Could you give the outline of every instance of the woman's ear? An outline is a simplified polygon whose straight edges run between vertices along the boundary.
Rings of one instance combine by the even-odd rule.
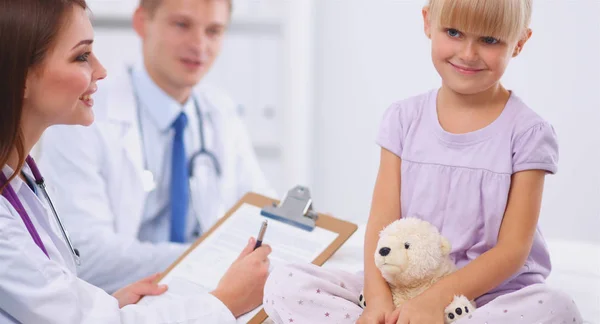
[[[532,34],[532,30],[528,28],[525,33],[517,43],[514,48],[512,56],[515,57],[519,55],[522,51],[525,44],[530,38]]]
[[[24,90],[24,93],[23,98],[27,100],[30,94],[29,93],[30,85],[29,87],[30,79],[29,73],[28,76],[26,78]]]
[[[422,14],[424,23],[424,31],[427,37],[430,38],[431,38],[431,27],[429,15],[429,6],[425,6],[422,10]]]

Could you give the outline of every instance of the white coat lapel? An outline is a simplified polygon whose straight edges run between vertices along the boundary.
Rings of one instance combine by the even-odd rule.
[[[143,152],[141,144],[137,112],[137,104],[131,83],[131,78],[128,73],[119,79],[118,85],[110,95],[108,106],[108,117],[110,122],[121,126],[122,133],[120,134],[123,146],[126,148],[126,153],[131,162],[137,167],[137,172],[140,176],[143,169]]]
[[[111,199],[115,204],[117,218],[115,221],[119,232],[136,236],[141,222],[146,195],[143,184],[143,178],[144,161],[137,115],[137,105],[131,83],[130,75],[125,73],[117,79],[109,96],[108,105],[108,120],[114,130],[118,130],[119,134],[113,137],[116,142],[111,144],[121,149],[115,154],[119,157],[112,160],[116,162],[114,166],[115,170],[120,170],[112,183],[115,186],[109,189],[112,195]]]
[[[221,175],[217,180],[216,190],[214,189],[203,196],[209,201],[205,202],[211,206],[207,210],[213,222],[225,214],[227,203],[235,190],[236,158],[236,150],[234,138],[234,132],[229,125],[228,114],[232,108],[232,103],[220,96],[218,91],[213,90],[209,87],[205,87],[196,91],[196,95],[202,99],[200,103],[203,109],[209,116],[205,121],[211,123],[213,128],[214,144],[210,149],[215,152],[220,164],[221,170]]]

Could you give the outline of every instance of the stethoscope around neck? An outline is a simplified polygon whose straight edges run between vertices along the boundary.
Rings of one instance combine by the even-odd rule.
[[[33,240],[36,244],[49,259],[49,255],[36,229],[16,193],[9,183],[4,173],[0,171],[0,187],[4,187],[2,194],[19,214]],[[69,248],[73,258],[74,263],[79,267],[81,264],[79,251],[73,247],[71,240],[47,192],[44,179],[39,170],[32,157],[28,155],[26,162],[34,176],[35,185],[41,190],[43,195],[46,200],[59,227],[63,237]]]
[[[188,179],[192,179],[194,177],[195,165],[195,161],[203,156],[208,157],[216,173],[217,177],[221,177],[221,167],[218,159],[214,153],[206,149],[204,129],[204,118],[200,109],[200,105],[195,95],[191,95],[191,99],[193,100],[195,112],[197,116],[200,145],[200,149],[191,156],[188,162]],[[142,150],[144,151],[146,145],[144,137],[143,126],[141,118],[141,102],[137,90],[133,81],[133,71],[131,66],[128,70],[131,82],[132,90],[134,95],[136,107],[136,112],[140,136]],[[147,154],[143,153],[143,176],[144,188],[146,192],[152,191],[156,186],[154,176],[149,169]]]

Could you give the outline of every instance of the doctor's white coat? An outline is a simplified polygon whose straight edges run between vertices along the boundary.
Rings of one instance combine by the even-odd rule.
[[[95,105],[96,121],[90,127],[74,126],[53,126],[47,130],[40,143],[40,152],[37,160],[41,170],[45,175],[57,208],[69,231],[74,245],[80,251],[82,264],[78,271],[81,278],[110,292],[153,273],[165,270],[188,246],[166,242],[158,243],[139,242],[137,238],[141,223],[146,196],[143,184],[143,157],[135,98],[131,86],[129,73],[116,76],[109,82],[101,81],[98,87],[109,87],[99,92]],[[249,190],[273,196],[273,192],[261,171],[246,129],[238,115],[235,103],[227,96],[215,89],[199,86],[194,91],[195,97],[210,104],[200,106],[205,110],[209,108],[218,144],[216,151],[223,172],[220,178],[195,182],[191,189],[191,199],[200,200],[199,220],[202,228],[207,229],[231,206]]]
[[[0,323],[5,324],[17,323],[76,324],[86,323],[93,324],[119,323],[126,324],[140,323],[149,324],[196,324],[213,323],[233,324],[237,322],[231,313],[219,300],[210,294],[200,293],[196,296],[153,303],[150,307],[139,305],[131,305],[119,308],[118,301],[104,291],[78,278],[75,272],[75,265],[70,252],[44,199],[37,196],[18,176],[10,182],[38,233],[48,253],[49,257],[36,245],[19,214],[4,196],[0,196]],[[25,167],[25,172],[30,178],[34,178],[29,169]],[[3,168],[4,173],[10,175],[13,171]]]

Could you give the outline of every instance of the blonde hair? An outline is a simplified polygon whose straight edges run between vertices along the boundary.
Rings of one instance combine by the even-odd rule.
[[[477,35],[494,37],[503,41],[515,41],[521,38],[529,26],[532,10],[532,0],[428,0],[430,23],[447,28],[455,28],[462,32],[477,34]]]

